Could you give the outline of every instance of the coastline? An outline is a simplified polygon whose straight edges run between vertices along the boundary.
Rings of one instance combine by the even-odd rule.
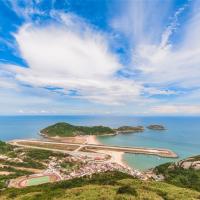
[[[138,152],[142,154],[155,155],[156,155],[167,158],[168,157],[172,157],[174,158],[178,156],[173,152],[171,150],[165,149],[158,149],[154,148],[148,149],[149,148],[136,147],[132,149],[134,150],[128,150],[125,148],[132,148],[130,147],[121,147],[121,150],[122,151],[117,151],[111,148],[107,148],[107,149],[103,147],[99,149],[98,147],[93,149],[96,149],[92,151],[94,151],[98,153],[101,153],[106,154],[110,156],[110,158],[109,162],[114,163],[116,163],[122,166],[130,169],[130,168],[134,169],[135,167],[130,165],[124,160],[124,156],[125,152],[137,153]],[[67,143],[78,144],[83,146],[88,144],[89,145],[105,145],[99,141],[98,138],[100,136],[94,135],[79,135],[71,137],[61,137],[57,136],[53,137],[49,137],[44,134],[39,133],[41,134],[40,135],[49,140],[52,141],[52,140],[58,142]],[[112,135],[110,134],[105,134],[108,136]],[[120,147],[112,147],[115,148],[120,148]],[[79,150],[81,147],[80,145]],[[101,135],[104,136],[106,136],[105,135]]]
[[[98,141],[97,136],[93,135],[84,136],[86,137],[86,141],[88,145],[89,144],[101,145],[102,143]]]
[[[97,152],[106,154],[111,156],[111,160],[109,161],[114,162],[115,162],[123,166],[123,167],[127,167],[130,168],[130,166],[124,161],[123,156],[126,153],[122,152],[112,151],[98,150]],[[98,137],[94,135],[85,136],[87,137],[87,144],[104,145],[96,138]]]

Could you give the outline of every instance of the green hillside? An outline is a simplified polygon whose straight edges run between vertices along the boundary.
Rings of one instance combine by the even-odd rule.
[[[199,199],[200,193],[196,191],[188,189],[185,189],[161,182],[149,181],[143,181],[131,178],[130,176],[119,172],[107,172],[105,173],[97,174],[92,176],[92,178],[84,177],[52,184],[45,184],[37,186],[33,186],[22,189],[9,189],[0,192],[1,199],[3,200],[7,199],[26,200],[65,200],[63,199],[72,200],[133,200],[140,200],[138,199],[147,200],[186,200]]]
[[[66,137],[70,137],[78,135],[96,135],[111,134],[115,133],[114,130],[108,127],[102,126],[94,126],[90,127],[86,126],[78,126],[72,125],[68,123],[62,122],[60,122],[43,129],[42,131],[41,129],[41,133],[48,136],[57,136]]]
[[[190,188],[196,190],[200,192],[200,168],[199,170],[200,164],[200,156],[193,156],[195,157],[188,158],[184,160],[180,161],[176,163],[167,163],[156,167],[154,171],[158,174],[162,174],[165,178],[165,181],[168,183],[173,184],[180,187]]]
[[[20,189],[16,188],[6,188],[7,183],[10,179],[31,174],[30,172],[13,168],[16,166],[27,167],[38,168],[38,164],[47,160],[52,156],[60,157],[61,155],[46,150],[30,149],[23,150],[19,149],[14,153],[19,154],[24,153],[24,162],[20,163],[10,163],[7,161],[1,161],[1,164],[11,165],[8,167],[1,167],[0,171],[7,171],[12,173],[8,175],[0,175],[0,200],[65,200],[63,199],[71,200],[147,200],[195,200],[200,199],[200,171],[195,167],[199,167],[195,163],[199,161],[200,156],[193,157],[176,163],[170,163],[158,166],[154,171],[158,174],[162,174],[166,177],[164,181],[144,181],[137,179],[135,179],[130,175],[115,171],[116,172],[108,172],[96,174],[91,177],[85,177],[62,181],[55,183],[50,183],[36,186],[32,186]],[[13,151],[12,146],[3,142],[0,144],[1,154],[10,155]],[[191,164],[189,167],[186,165],[189,161]]]
[[[0,140],[0,154],[6,154],[12,151],[13,149],[13,147],[5,142],[4,142]]]

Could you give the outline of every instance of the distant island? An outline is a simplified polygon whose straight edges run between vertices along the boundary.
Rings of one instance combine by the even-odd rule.
[[[102,135],[116,135],[122,133],[137,133],[142,132],[146,129],[142,126],[122,126],[118,128],[114,128],[114,129],[109,127],[100,125],[98,126],[79,126],[73,125],[69,123],[64,122],[60,122],[49,126],[45,128],[40,131],[40,134],[45,137],[71,137],[87,135],[101,136]],[[157,130],[166,130],[166,128],[162,125],[158,125],[155,124],[147,126],[148,129]]]
[[[143,132],[145,130],[143,126],[122,126],[114,130],[118,131],[116,132],[125,133],[132,133]]]
[[[113,135],[121,133],[133,133],[142,132],[145,130],[143,126],[122,126],[118,128],[113,129],[109,127],[105,126],[78,126],[63,122],[60,122],[53,125],[51,125],[45,128],[40,131],[40,134],[45,137],[53,137],[57,136],[62,137],[73,137],[83,135],[94,135],[98,136],[103,135]]]
[[[149,129],[154,130],[166,130],[166,128],[162,125],[152,124],[154,125],[150,125],[146,127]]]
[[[57,136],[64,137],[72,137],[80,135],[102,135],[111,134],[115,134],[115,131],[109,127],[103,126],[90,126],[92,127],[86,126],[76,126],[68,123],[62,122],[52,125],[45,128],[40,131],[41,135],[46,136],[53,137]]]

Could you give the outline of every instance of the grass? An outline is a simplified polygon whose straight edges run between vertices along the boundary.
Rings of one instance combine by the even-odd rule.
[[[14,146],[11,145],[4,142],[0,141],[0,154],[3,154],[11,158],[17,158],[17,157],[23,160],[23,162],[18,162],[5,160],[1,160],[0,163],[5,166],[4,167],[0,167],[0,171],[11,172],[10,174],[6,175],[0,175],[0,189],[6,188],[9,180],[12,179],[22,176],[32,174],[32,172],[28,171],[28,168],[39,169],[45,169],[46,167],[44,163],[47,162],[50,156],[61,157],[65,154],[59,153],[55,153],[51,151],[35,149],[20,149],[16,150]],[[17,169],[14,167],[21,167],[25,168],[23,170]],[[21,153],[24,153],[24,156],[20,156]],[[27,167],[27,172],[26,170]]]
[[[91,178],[87,177],[78,178],[71,180],[54,183],[49,183],[41,185],[28,187],[27,188],[19,189],[10,188],[4,191],[0,192],[1,199],[15,200],[65,200],[63,199],[72,200],[96,200],[94,199],[103,200],[162,200],[194,200],[200,198],[200,193],[196,191],[188,189],[178,187],[167,183],[162,182],[148,181],[143,181],[135,179],[126,174],[119,172],[105,172],[107,173],[95,174]]]
[[[163,174],[165,177],[165,181],[171,184],[181,187],[190,188],[196,190],[200,192],[200,170],[190,169],[184,169],[175,165],[172,163],[165,163],[167,164],[163,164],[155,168],[155,172],[158,174]]]
[[[31,186],[41,184],[50,182],[50,177],[48,176],[41,176],[43,177],[38,177],[32,178],[27,181],[27,186]]]
[[[34,161],[36,160],[29,158],[31,157],[28,157],[24,159],[23,162],[18,162],[4,161],[3,164],[11,166],[19,167],[30,168],[41,169],[45,169],[46,167],[45,165],[40,162]]]
[[[30,172],[14,169],[13,167],[1,168],[0,170],[4,171],[13,172],[12,174],[0,176],[0,199],[3,200],[54,200],[62,200],[66,199],[71,200],[92,200],[96,199],[101,200],[159,200],[191,200],[200,199],[200,171],[191,169],[186,170],[178,168],[169,168],[170,163],[156,167],[157,173],[165,174],[167,182],[143,181],[132,178],[131,176],[120,172],[109,172],[96,174],[91,177],[76,178],[71,180],[63,181],[53,183],[49,183],[49,176],[34,178],[28,181],[28,187],[22,189],[10,188],[5,189],[8,180],[17,177],[31,174]],[[44,167],[42,163],[47,161],[52,156],[60,156],[62,155],[44,150],[32,149],[26,149],[16,153],[26,153],[21,158],[24,162],[20,163],[8,162],[7,164],[15,166],[24,166],[33,168]],[[7,155],[12,155],[13,150],[8,144],[8,146],[4,143],[0,143],[1,152],[3,152]],[[67,169],[75,167],[66,162],[61,164]],[[42,183],[42,185],[36,185]]]
[[[47,160],[51,157],[53,156],[59,158],[64,156],[64,154],[62,153],[56,153],[49,150],[35,149],[28,149],[26,155],[26,156],[35,160],[41,161],[46,160]]]
[[[12,167],[2,167],[1,169],[0,167],[0,171],[3,171],[12,172],[11,174],[7,175],[0,175],[0,189],[6,188],[7,186],[7,182],[11,179],[13,179],[21,176],[28,175],[32,174],[33,173],[23,170],[19,170]]]
[[[6,143],[2,141],[0,141],[0,154],[6,154],[10,153],[13,149],[13,147],[9,144]]]
[[[19,177],[24,175],[28,175],[32,174],[32,173],[25,170],[20,170],[16,169],[13,167],[11,166],[16,166],[17,164],[17,162],[12,162],[0,160],[2,161],[0,163],[5,165],[9,165],[11,167],[3,166],[5,167],[0,167],[0,171],[12,172],[8,175],[0,175],[0,189],[6,188],[7,186],[8,181],[11,179]],[[17,157],[15,151],[14,153],[14,148],[13,146],[2,141],[0,141],[0,154],[3,154],[7,156],[16,158]],[[22,164],[23,166],[23,163]]]

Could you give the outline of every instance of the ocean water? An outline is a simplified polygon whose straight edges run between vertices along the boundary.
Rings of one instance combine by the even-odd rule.
[[[68,122],[77,125],[102,125],[109,126],[114,128],[125,125],[129,125],[133,126],[140,125],[146,126],[152,124],[162,124],[168,129],[164,131],[155,131],[146,129],[143,133],[136,133],[120,134],[116,136],[102,136],[98,137],[99,141],[105,144],[127,146],[150,147],[168,148],[177,153],[179,157],[178,159],[162,158],[157,156],[134,154],[124,154],[124,161],[128,163],[131,166],[138,169],[143,170],[150,168],[165,162],[174,161],[185,158],[189,156],[200,154],[200,117],[145,117],[115,116],[0,116],[0,140],[8,141],[13,139],[36,138],[40,138],[39,134],[38,134],[41,129],[56,122]]]

